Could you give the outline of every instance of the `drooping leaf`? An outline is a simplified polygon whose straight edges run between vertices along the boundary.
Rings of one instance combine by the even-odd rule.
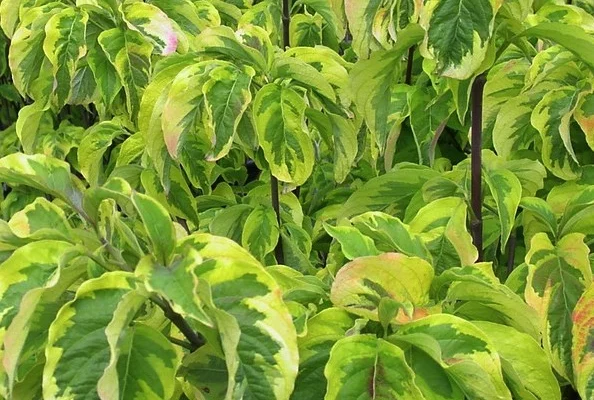
[[[46,351],[46,362],[43,374],[43,388],[44,398],[66,399],[76,396],[99,398],[103,394],[98,392],[98,383],[110,362],[111,354],[106,328],[111,324],[118,324],[123,330],[146,299],[135,288],[134,275],[124,272],[111,272],[103,275],[99,278],[84,282],[77,291],[76,298],[63,307],[49,329]]]
[[[274,250],[279,238],[279,229],[278,224],[274,210],[270,207],[261,205],[256,207],[251,211],[246,220],[243,228],[241,241],[244,248],[248,250],[259,260],[263,261],[266,255]]]
[[[332,349],[325,373],[328,383],[325,399],[330,400],[348,398],[368,399],[385,398],[394,398],[416,400],[425,399],[415,383],[414,373],[406,362],[403,350],[391,343],[371,335],[358,335],[342,339],[336,343]]]
[[[82,173],[91,185],[98,185],[102,183],[103,165],[104,154],[112,144],[113,140],[120,136],[125,134],[125,130],[117,122],[104,121],[94,126],[87,131],[79,146],[78,155],[78,160],[80,167]]]
[[[102,32],[99,36],[98,40],[110,62],[115,68],[126,93],[126,101],[127,109],[133,121],[137,119],[141,100],[143,92],[149,82],[149,77],[151,62],[151,55],[153,51],[153,45],[142,36],[139,32],[131,30],[123,30],[119,28],[114,28]]]
[[[514,226],[516,213],[522,197],[522,187],[520,182],[514,174],[503,169],[497,170],[488,170],[485,175],[485,180],[489,188],[497,206],[498,215],[501,229],[501,249],[505,249],[512,230]]]
[[[422,54],[426,57],[435,60],[439,71],[441,75],[462,80],[469,78],[481,65],[487,53],[488,45],[492,35],[495,15],[501,3],[494,0],[429,0],[424,5],[421,11],[420,21],[427,33],[421,49]]]
[[[165,56],[170,55],[176,51],[178,43],[178,38],[173,25],[171,21],[165,13],[153,5],[141,2],[123,3],[122,10],[126,21],[129,27],[140,32],[152,42],[155,53]]]
[[[526,260],[529,270],[525,292],[526,302],[536,310],[539,316],[543,341],[543,346],[556,372],[571,382],[574,377],[571,352],[572,340],[572,313],[580,297],[584,291],[592,282],[592,272],[588,258],[589,250],[583,241],[583,235],[577,233],[566,235],[553,245],[546,234],[541,232],[533,236],[529,252],[526,256]]]
[[[45,27],[46,35],[43,45],[44,52],[52,64],[55,79],[54,84],[58,107],[63,106],[68,99],[75,72],[77,62],[86,54],[86,45],[85,41],[86,27],[88,16],[84,10],[73,8],[67,8],[62,11],[52,16],[49,20]]]
[[[337,308],[331,308],[322,311],[311,318],[307,322],[307,334],[298,340],[300,357],[299,364],[299,372],[292,397],[296,399],[301,398],[323,398],[326,392],[327,382],[323,372],[329,359],[331,350],[336,342],[345,337],[346,331],[352,327],[354,323],[354,318],[345,311]]]
[[[155,258],[164,265],[168,265],[169,261],[174,249],[176,242],[175,230],[169,215],[162,205],[148,196],[138,193],[132,193],[132,201],[144,224],[147,233],[151,243]]]
[[[410,223],[410,229],[413,233],[420,234],[433,257],[433,264],[439,273],[449,268],[474,264],[478,258],[478,250],[473,246],[472,238],[466,227],[467,219],[467,206],[463,199],[455,197],[447,197],[431,202],[420,210]]]
[[[594,332],[594,286],[592,284],[583,294],[577,303],[572,315],[573,326],[572,331],[573,342],[572,345],[572,361],[575,386],[581,397],[585,399],[591,397],[594,393],[594,350],[592,344],[592,339]]]
[[[410,257],[396,253],[386,253],[382,255],[357,258],[340,269],[337,274],[331,289],[331,301],[337,306],[345,309],[352,313],[373,320],[378,320],[378,307],[382,298],[392,299],[402,304],[411,304],[420,315],[425,311],[421,308],[429,302],[428,294],[434,273],[430,264],[423,260],[416,257]],[[401,310],[394,321],[405,322],[415,317]]]
[[[396,335],[389,337],[390,341],[398,344],[404,342],[412,345],[423,351],[441,366],[467,397],[493,400],[498,399],[512,400],[511,395],[504,382],[501,367],[501,362],[493,342],[477,327],[470,322],[448,314],[435,314],[402,326]]]
[[[491,340],[500,356],[504,376],[515,399],[542,399],[561,400],[561,394],[558,382],[543,350],[535,339],[506,326],[482,321],[477,321],[473,323],[480,328]]]
[[[266,85],[258,91],[253,104],[255,126],[264,155],[270,166],[272,174],[281,181],[302,185],[312,173],[314,162],[314,148],[305,124],[305,110],[306,106],[304,98],[293,89],[274,83]]]

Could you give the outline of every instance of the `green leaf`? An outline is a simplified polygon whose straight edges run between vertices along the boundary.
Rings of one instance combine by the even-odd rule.
[[[138,32],[131,30],[123,30],[119,28],[115,28],[101,32],[99,36],[98,40],[113,67],[114,66],[119,78],[123,84],[126,95],[126,101],[127,109],[133,122],[137,119],[141,100],[143,92],[149,81],[151,61],[151,57],[153,50],[153,45],[149,42]]]
[[[103,183],[104,154],[111,146],[114,139],[126,134],[122,126],[115,122],[107,121],[103,121],[87,130],[84,137],[80,143],[78,153],[78,161],[81,172],[91,185],[99,185]]]
[[[330,100],[336,101],[336,97],[333,88],[324,75],[313,66],[296,57],[278,57],[274,60],[272,73],[275,78],[281,78],[290,79],[311,90],[316,92]]]
[[[214,218],[210,221],[209,228],[210,233],[218,236],[222,236],[233,240],[237,243],[241,243],[244,227],[247,219],[253,210],[252,206],[245,204],[237,204],[219,211],[217,213]]]
[[[322,30],[323,18],[319,15],[296,14],[291,18],[289,32],[290,30],[290,47],[306,46],[311,47],[322,44]]]
[[[369,60],[363,59],[357,62],[350,73],[351,91],[354,95],[354,101],[359,111],[363,114],[365,121],[371,132],[376,135],[381,148],[385,147],[385,142],[392,127],[389,123],[389,116],[393,112],[392,101],[392,93],[394,85],[398,82],[400,67],[400,60],[410,47],[418,43],[422,38],[424,33],[422,28],[414,24],[409,26],[399,34],[399,39],[394,48],[374,53]],[[350,6],[363,9],[359,4]]]
[[[414,372],[406,362],[403,350],[393,344],[370,335],[361,335],[344,338],[337,342],[332,349],[328,363],[325,370],[325,375],[328,381],[326,400],[353,398],[362,399],[396,398],[401,399],[420,400],[424,398],[416,384]]]
[[[529,270],[525,292],[526,302],[536,310],[539,316],[543,340],[543,346],[551,362],[557,373],[571,382],[574,377],[571,352],[572,340],[572,313],[580,297],[584,291],[592,282],[592,272],[588,258],[589,250],[583,241],[584,235],[575,233],[566,235],[553,245],[545,233],[538,233],[532,239],[530,249],[526,257]]]
[[[262,262],[268,254],[274,250],[277,244],[279,237],[279,228],[275,212],[271,207],[261,205],[254,208],[248,216],[243,227],[241,243],[243,247],[252,253],[256,258]]]
[[[503,325],[479,321],[473,323],[484,332],[491,340],[500,356],[505,379],[515,399],[542,399],[561,400],[561,395],[559,385],[545,354],[537,341],[533,338],[512,328]]]
[[[77,63],[86,53],[86,45],[85,40],[88,15],[84,10],[73,8],[67,8],[62,11],[52,16],[49,20],[45,27],[46,36],[43,45],[43,49],[46,56],[50,61],[53,67],[54,81],[54,90],[56,94],[57,105],[60,109],[68,100]]]
[[[488,170],[485,175],[485,180],[489,188],[497,206],[498,215],[501,228],[501,250],[506,249],[507,242],[514,226],[516,213],[522,197],[522,187],[520,182],[516,176],[509,171],[502,169],[497,170]]]
[[[450,92],[440,96],[435,99],[431,92],[422,89],[418,89],[409,95],[410,119],[411,127],[413,131],[420,164],[433,165],[435,158],[435,153],[438,141],[446,126],[447,122],[455,108]]]
[[[521,199],[520,206],[526,211],[524,212],[529,212],[533,215],[540,221],[544,223],[554,238],[557,234],[557,219],[553,211],[550,206],[546,201],[539,198],[533,197],[525,197]]]
[[[594,361],[592,345],[592,336],[594,333],[594,285],[590,285],[578,301],[572,315],[573,324],[572,333],[573,340],[572,347],[572,357],[574,376],[574,383],[577,390],[582,398],[586,399],[590,397],[594,394]]]
[[[131,199],[144,224],[146,231],[151,242],[155,258],[163,265],[168,265],[176,243],[176,237],[174,227],[168,213],[163,206],[148,196],[136,192],[132,194]]]
[[[488,46],[493,30],[495,14],[501,3],[494,0],[428,0],[421,11],[420,22],[427,31],[421,50],[424,57],[435,60],[441,75],[461,80],[467,79],[479,69],[487,53]]]
[[[348,226],[338,226],[334,227],[325,223],[323,224],[324,228],[329,235],[340,243],[342,252],[349,261],[359,257],[374,256],[381,254],[375,245],[372,239],[364,235],[356,228]]]
[[[270,166],[271,173],[281,181],[301,185],[310,177],[314,164],[314,148],[305,124],[305,112],[306,104],[304,98],[291,88],[274,83],[270,83],[261,88],[255,97],[253,107],[255,126],[264,155]]]
[[[192,1],[190,0],[152,0],[151,3],[167,14],[170,19],[176,23],[175,29],[179,32],[178,36],[180,44],[184,41],[193,41],[197,36],[201,32],[209,27],[219,26],[221,23],[221,18],[218,11],[209,1],[197,0]]]
[[[338,271],[331,290],[331,299],[334,305],[343,308],[352,313],[378,322],[378,307],[382,298],[387,297],[404,304],[410,304],[421,307],[427,304],[429,300],[428,294],[434,274],[433,269],[429,263],[416,257],[410,257],[396,253],[386,253],[382,255],[358,258],[347,264]],[[393,321],[404,323],[412,318],[401,311]]]
[[[318,399],[323,399],[326,392],[327,381],[324,375],[324,370],[329,359],[331,350],[335,343],[345,337],[346,331],[354,325],[354,318],[345,311],[337,308],[328,308],[315,315],[307,321],[307,335],[298,339],[299,349],[299,372],[292,398],[297,399],[303,398]]]
[[[369,212],[350,219],[354,226],[364,234],[375,240],[378,244],[380,243],[391,250],[410,256],[415,256],[430,262],[432,261],[432,257],[422,240],[416,235],[410,232],[410,227],[399,220],[399,219],[383,213],[377,212]]]
[[[103,275],[99,278],[86,281],[80,286],[74,299],[63,307],[49,329],[46,351],[46,362],[43,374],[43,393],[45,398],[65,399],[75,397],[84,397],[99,398],[98,382],[104,374],[104,370],[110,363],[111,354],[109,338],[113,333],[107,330],[110,324],[119,325],[121,334],[145,300],[143,296],[136,292],[133,275],[125,272],[111,272]]]
[[[405,210],[414,194],[430,179],[438,176],[438,172],[431,169],[422,167],[408,168],[403,167],[371,179],[349,197],[347,201],[342,205],[338,219],[349,218],[370,211],[381,211],[394,216],[403,216]]]

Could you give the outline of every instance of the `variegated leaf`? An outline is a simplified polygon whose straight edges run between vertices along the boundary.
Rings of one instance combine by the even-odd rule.
[[[392,90],[398,79],[400,68],[400,60],[410,47],[419,42],[423,36],[423,30],[417,25],[410,25],[400,33],[399,40],[394,48],[374,53],[369,60],[364,59],[357,62],[350,73],[351,85],[351,90],[354,95],[355,104],[364,117],[368,127],[376,136],[381,150],[385,146],[385,142],[392,127],[389,124],[389,116],[393,111],[392,104]]]
[[[206,282],[210,286],[214,305],[235,319],[240,331],[237,346],[233,353],[226,354],[230,359],[237,358],[239,364],[237,374],[232,373],[231,377],[240,385],[237,389],[239,397],[244,396],[255,400],[288,399],[293,390],[298,364],[297,338],[290,314],[282,300],[282,295],[275,281],[249,253],[231,240],[204,234],[194,234],[181,241],[178,248],[190,247],[196,249],[205,261],[194,270],[198,279]]]
[[[560,239],[554,246],[545,233],[539,233],[532,237],[530,250],[526,256],[526,263],[529,269],[527,284],[524,295],[527,303],[535,309],[539,316],[543,341],[543,346],[556,372],[566,379],[572,382],[574,378],[571,350],[572,342],[572,313],[580,297],[584,291],[592,282],[592,272],[588,258],[589,250],[583,241],[584,235],[575,233],[567,235]]]
[[[264,155],[270,166],[271,173],[281,181],[301,185],[308,179],[313,169],[314,161],[314,148],[305,123],[305,112],[306,104],[304,98],[297,92],[289,87],[285,87],[275,83],[270,83],[261,88],[254,99],[253,112],[256,130]]]
[[[346,16],[348,21],[349,29],[353,36],[353,49],[360,59],[368,59],[371,53],[382,48],[373,36],[372,31],[373,23],[382,3],[382,0],[345,0],[344,4]]]
[[[110,398],[106,392],[99,392],[98,382],[102,378],[105,368],[109,366],[111,357],[110,336],[121,334],[145,301],[145,297],[137,291],[133,275],[125,272],[111,272],[83,283],[77,291],[75,299],[63,306],[50,327],[46,349],[46,362],[43,374],[43,397],[62,400],[81,397],[98,398]],[[110,332],[109,325],[115,325],[120,328],[118,332]],[[109,389],[117,392],[117,386]]]
[[[505,384],[501,368],[501,362],[493,342],[478,327],[463,319],[447,314],[436,314],[405,325],[400,328],[397,334],[389,338],[390,341],[399,344],[403,342],[418,348],[426,353],[443,368],[451,379],[462,391],[469,398],[478,398],[492,400],[512,399],[511,394]]]
[[[291,18],[290,25],[290,47],[314,47],[322,44],[322,29],[323,19],[321,15],[317,14],[313,15],[303,14],[296,14]]]
[[[571,141],[570,132],[571,118],[577,106],[580,96],[575,87],[566,86],[546,93],[542,99],[536,106],[532,114],[531,123],[539,132],[542,140],[542,157],[544,165],[555,175],[566,180],[572,180],[578,178],[578,161]]]
[[[394,318],[394,322],[402,323],[426,315],[427,311],[421,308],[429,302],[428,294],[434,274],[433,269],[429,263],[417,257],[410,257],[396,253],[386,253],[382,255],[358,258],[347,264],[338,271],[331,290],[331,299],[333,304],[357,315],[373,320],[378,321],[378,307],[382,298],[392,299],[399,303],[412,306],[414,313],[409,315],[408,311],[401,308]]]
[[[348,398],[367,399],[394,398],[410,400],[421,400],[425,398],[415,383],[415,374],[406,361],[404,351],[396,345],[371,335],[358,335],[341,339],[333,347],[325,371],[325,375],[328,381],[327,392],[324,400],[335,400]]]
[[[114,139],[126,134],[126,132],[121,125],[116,122],[107,121],[103,121],[87,130],[84,137],[80,143],[78,151],[78,160],[81,172],[91,185],[99,185],[103,183],[104,176],[103,165],[104,154],[111,145]]]
[[[299,348],[299,372],[292,397],[293,399],[306,398],[315,399],[323,399],[326,392],[327,383],[324,370],[329,359],[331,350],[335,343],[344,338],[346,333],[354,324],[355,318],[343,310],[336,308],[332,308],[321,311],[307,321],[307,334],[298,340]]]
[[[132,2],[122,4],[122,12],[129,27],[140,32],[152,42],[155,53],[165,56],[170,55],[176,51],[178,43],[178,39],[173,24],[166,14],[154,5],[141,2]]]
[[[487,322],[477,321],[473,323],[484,332],[492,341],[501,358],[502,370],[508,386],[514,398],[520,400],[541,399],[561,400],[561,393],[558,381],[555,376],[544,352],[537,341],[533,338],[512,328],[503,325]]]
[[[147,325],[137,324],[128,327],[130,313],[127,318],[115,318],[111,321],[105,330],[110,345],[111,355],[110,361],[98,383],[97,390],[102,400],[117,400],[121,399],[142,400],[158,400],[172,398],[175,388],[175,380],[178,363],[178,354],[166,337],[156,329]],[[135,312],[138,299],[134,298],[129,306],[122,301],[115,313]]]
[[[591,284],[578,301],[572,315],[573,324],[572,333],[573,340],[572,347],[572,362],[574,374],[574,384],[582,399],[590,399],[594,394],[594,350],[593,346],[594,326],[594,285]]]
[[[425,2],[420,14],[420,23],[427,31],[421,50],[422,54],[427,58],[435,60],[440,74],[452,78],[463,80],[468,78],[479,69],[487,53],[488,45],[492,35],[495,15],[502,2],[495,0],[430,0]]]
[[[65,104],[69,97],[74,76],[78,61],[86,54],[86,46],[85,39],[88,14],[83,10],[72,8],[67,8],[62,11],[52,16],[49,20],[45,27],[46,35],[43,45],[43,49],[46,56],[50,61],[53,67],[54,81],[54,91],[56,95],[57,105],[59,109]]]
[[[151,63],[151,57],[153,50],[153,45],[144,38],[139,32],[132,30],[124,30],[120,28],[114,28],[102,32],[98,37],[99,42],[110,62],[114,67],[124,87],[126,94],[126,102],[128,111],[132,120],[137,120],[141,100],[144,89],[148,85]]]
[[[246,220],[243,229],[241,242],[244,247],[259,260],[263,263],[267,254],[274,250],[279,239],[279,229],[275,211],[269,206],[265,206],[261,205],[256,207],[251,211]]]
[[[22,185],[32,187],[46,193],[62,199],[71,205],[77,211],[82,212],[82,194],[72,175],[70,173],[70,165],[63,161],[42,155],[33,155],[29,156],[21,153],[15,153],[0,159],[0,180],[14,186]]]
[[[132,193],[132,201],[144,224],[149,239],[152,245],[152,248],[155,259],[162,263],[162,265],[168,265],[176,243],[176,237],[174,227],[168,213],[164,207],[155,200],[148,196],[138,193]]]
[[[485,174],[485,180],[496,203],[501,230],[501,249],[505,249],[515,222],[516,213],[522,197],[522,186],[518,178],[512,173],[504,169],[498,169],[496,170],[487,170]]]
[[[9,221],[8,225],[13,233],[18,237],[33,240],[51,239],[67,241],[72,241],[71,235],[71,227],[63,210],[43,197],[39,197],[34,202],[29,204],[19,212],[15,213]]]
[[[584,133],[587,143],[594,152],[594,93],[586,93],[581,96],[578,104],[575,110],[574,117],[576,121],[579,125]]]
[[[238,68],[231,65],[226,65],[212,69],[209,75],[209,80],[203,85],[202,90],[204,97],[204,107],[208,116],[205,123],[206,134],[211,140],[213,146],[206,158],[210,161],[215,161],[227,155],[232,145],[240,121],[252,99],[250,88],[251,81],[256,72],[250,67]]]
[[[470,265],[474,264],[478,258],[478,252],[466,227],[467,223],[467,206],[463,199],[455,197],[448,197],[436,200],[421,208],[409,225],[411,232],[421,235],[428,249],[433,254],[433,263],[437,272],[441,272],[449,268]]]
[[[369,212],[351,219],[352,224],[363,233],[373,239],[384,248],[410,256],[415,256],[430,262],[432,261],[432,256],[421,239],[410,231],[410,227],[398,219],[387,214],[378,212]]]

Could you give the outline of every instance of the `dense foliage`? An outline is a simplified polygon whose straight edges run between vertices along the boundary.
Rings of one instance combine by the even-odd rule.
[[[590,0],[405,0],[293,0],[286,9],[278,0],[0,0],[0,180],[3,184],[0,228],[0,397],[12,400],[145,399],[346,400],[351,399],[512,400],[594,399],[594,51],[594,3]],[[472,123],[482,129],[482,142],[469,142]],[[471,145],[480,168],[471,168]]]

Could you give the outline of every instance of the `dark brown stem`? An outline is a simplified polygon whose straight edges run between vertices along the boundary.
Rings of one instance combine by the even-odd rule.
[[[412,84],[412,76],[413,64],[414,58],[415,46],[411,46],[408,51],[407,68],[406,73],[405,82],[408,86]]]
[[[483,243],[482,192],[482,128],[483,96],[486,79],[484,75],[478,75],[472,85],[472,127],[471,140],[472,144],[471,163],[471,203],[473,214],[473,219],[471,223],[471,231],[474,244],[478,250],[479,257],[479,261],[483,261],[484,256]]]
[[[151,297],[152,301],[163,310],[165,317],[169,319],[179,330],[189,342],[190,350],[194,351],[206,344],[205,338],[194,330],[184,318],[179,314],[175,312],[167,301],[158,297]]]
[[[283,48],[285,49],[290,46],[290,35],[289,37],[290,29],[290,19],[291,21],[290,13],[290,9],[289,0],[283,0],[282,9],[283,36]]]

